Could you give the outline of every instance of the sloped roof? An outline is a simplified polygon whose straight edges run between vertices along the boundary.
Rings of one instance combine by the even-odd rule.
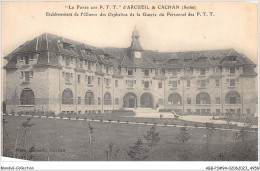
[[[256,76],[257,75],[255,71],[254,70],[252,65],[244,65],[243,70],[243,76]]]
[[[58,59],[56,54],[61,54],[93,61],[98,61],[106,65],[117,66],[121,65],[127,67],[159,68],[164,67],[168,68],[183,67],[205,67],[215,65],[229,66],[238,65],[251,65],[254,67],[256,66],[253,62],[244,55],[239,53],[232,49],[201,51],[170,52],[162,52],[147,50],[143,51],[138,38],[140,33],[136,32],[133,32],[133,40],[129,48],[105,48],[103,49],[61,37],[53,34],[45,33],[31,40],[26,42],[20,46],[4,58],[9,59],[9,61],[5,67],[6,68],[13,68],[17,67],[16,65],[15,54],[26,53],[34,53],[39,54],[38,59],[37,65],[49,65],[60,66]],[[131,54],[129,53],[133,50],[140,50],[143,54],[141,59],[130,59]],[[178,59],[179,61],[178,67],[173,64],[169,64],[169,59]],[[59,43],[65,43],[70,44],[72,48],[66,49],[59,45]],[[237,60],[232,62],[224,60],[230,56],[236,56]],[[93,50],[93,54],[90,55],[85,53],[85,49]],[[102,55],[114,57],[113,59],[108,59]],[[205,61],[196,60],[201,58],[208,59]],[[155,61],[162,61],[162,64],[156,64]],[[249,73],[249,71],[245,71],[245,75]],[[251,70],[250,68],[245,70]]]
[[[156,65],[151,61],[147,58],[143,56],[141,57],[143,58],[134,58],[132,61],[131,57],[126,55],[121,62],[120,65],[124,67],[132,67],[147,68],[156,68]]]

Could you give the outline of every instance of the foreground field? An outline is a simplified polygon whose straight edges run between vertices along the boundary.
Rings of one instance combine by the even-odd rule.
[[[76,161],[99,160],[132,160],[128,154],[130,147],[133,147],[139,137],[142,140],[144,149],[149,149],[144,138],[151,126],[141,125],[134,125],[118,123],[89,122],[83,121],[40,118],[32,118],[31,121],[34,125],[26,129],[26,141],[24,135],[25,130],[22,125],[28,117],[4,116],[5,121],[4,132],[4,143],[5,147],[4,156],[13,157],[17,133],[18,131],[16,158],[24,158],[24,149],[31,147],[35,148],[27,155],[31,155],[33,160]],[[206,161],[222,160],[257,161],[257,132],[238,131],[224,131],[211,129],[191,128],[186,128],[190,138],[184,142],[179,141],[177,137],[180,133],[180,128],[176,127],[156,127],[156,131],[159,132],[160,139],[158,143],[153,149],[148,152],[147,157],[143,160],[162,161],[195,161],[208,160]],[[92,146],[90,146],[90,136],[88,123],[93,128],[92,141]],[[116,156],[111,150],[110,144],[117,150]],[[17,131],[17,127],[21,128]],[[108,155],[109,151],[112,153]]]

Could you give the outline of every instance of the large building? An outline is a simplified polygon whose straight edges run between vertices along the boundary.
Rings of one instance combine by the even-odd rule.
[[[7,112],[32,111],[52,111],[57,114],[61,112],[82,114],[95,113],[103,113],[124,108],[151,108],[158,107],[162,109],[173,109],[181,112],[194,114],[217,113],[251,114],[256,112],[256,102],[257,96],[255,84],[256,79],[255,64],[244,55],[232,49],[222,50],[178,52],[173,53],[144,50],[139,41],[140,35],[136,29],[132,33],[132,41],[129,48],[108,48],[102,49],[54,35],[46,33],[27,42],[20,46],[4,58],[9,61],[5,67],[7,88],[6,93]]]

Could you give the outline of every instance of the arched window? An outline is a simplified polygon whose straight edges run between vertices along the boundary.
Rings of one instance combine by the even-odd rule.
[[[23,105],[34,105],[35,103],[35,98],[34,94],[32,90],[28,88],[27,88],[23,89],[23,90],[20,96],[20,104]]]
[[[119,99],[117,98],[115,98],[115,105],[119,105]]]
[[[65,89],[62,94],[62,104],[73,104],[73,92],[69,89]]]
[[[182,100],[181,96],[177,93],[173,93],[169,95],[168,99],[168,103],[172,105],[182,105]]]
[[[94,95],[92,91],[87,91],[85,95],[85,105],[94,105]]]
[[[234,91],[231,91],[227,93],[225,99],[226,104],[240,104],[241,102],[240,96],[239,93],[238,93]]]
[[[104,105],[111,105],[112,104],[111,99],[111,95],[108,91],[106,94],[105,92],[104,99]]]
[[[209,94],[204,92],[199,93],[196,97],[196,104],[211,104],[211,100]]]

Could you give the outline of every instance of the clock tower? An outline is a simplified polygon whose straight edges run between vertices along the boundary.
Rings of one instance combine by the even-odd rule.
[[[135,29],[132,33],[132,41],[130,46],[129,49],[130,54],[129,54],[132,59],[136,58],[139,59],[137,58],[142,58],[142,54],[143,48],[141,46],[139,39],[140,36],[138,31]]]

